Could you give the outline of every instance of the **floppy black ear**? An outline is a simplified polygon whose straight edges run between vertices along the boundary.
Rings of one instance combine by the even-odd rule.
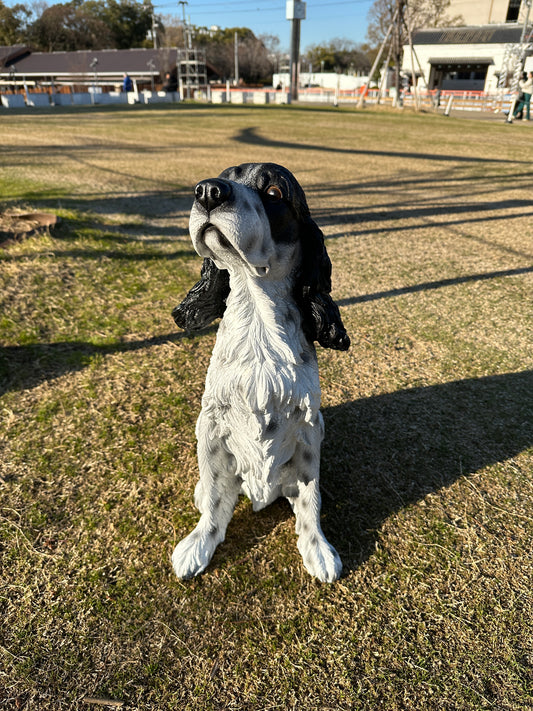
[[[345,330],[338,307],[331,298],[331,262],[326,250],[323,233],[309,215],[302,222],[300,233],[301,237],[301,264],[295,279],[294,295],[303,317],[303,328],[308,338],[313,341],[317,340],[323,347],[339,350],[347,350],[350,345],[350,339]]]
[[[227,270],[219,270],[210,258],[204,258],[201,273],[201,278],[191,289],[183,301],[173,309],[172,315],[177,325],[186,330],[198,330],[207,326],[215,319],[223,316],[226,306],[226,300],[230,291],[229,276]]]

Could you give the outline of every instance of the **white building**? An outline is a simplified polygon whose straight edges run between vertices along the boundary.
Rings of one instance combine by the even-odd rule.
[[[413,33],[412,38],[415,54],[414,63],[408,45],[404,47],[402,71],[408,74],[414,73],[418,78],[418,87],[425,88],[426,84],[429,89],[477,91],[493,92],[497,89],[499,77],[503,67],[507,48],[520,43],[523,27],[515,22],[501,25],[490,25],[420,30]],[[533,56],[529,56],[526,60],[525,71],[533,69]]]
[[[305,87],[311,87],[328,89],[333,90],[338,89],[341,91],[354,91],[358,89],[366,83],[368,79],[368,75],[359,76],[343,74],[339,74],[334,72],[300,72],[299,77],[300,86]],[[282,72],[273,74],[273,87],[281,86],[285,88],[290,85],[290,76],[288,72]]]
[[[414,56],[408,45],[404,47],[402,70],[407,75],[416,75],[419,88],[427,87],[431,90],[482,91],[490,93],[496,91],[500,75],[505,73],[505,65],[512,70],[516,62],[516,51],[520,44],[529,10],[527,0],[451,0],[447,13],[450,17],[461,16],[467,26],[432,29],[428,28],[415,31],[412,36]],[[533,43],[531,43],[524,70],[533,70]],[[533,41],[532,23],[533,11],[527,24],[526,39]],[[510,55],[514,48],[515,54]]]

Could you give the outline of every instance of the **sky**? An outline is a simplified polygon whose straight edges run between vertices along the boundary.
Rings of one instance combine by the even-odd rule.
[[[253,31],[255,35],[268,34],[279,36],[281,50],[288,50],[290,44],[291,22],[285,19],[285,0],[190,0],[185,7],[186,16],[192,25],[203,26],[217,25],[223,28],[232,27],[247,27]],[[306,19],[301,21],[301,32],[300,47],[303,52],[310,44],[321,44],[337,37],[343,37],[358,43],[365,42],[367,25],[367,13],[374,0],[306,0]],[[162,15],[175,14],[180,18],[184,17],[182,6],[178,6],[178,0],[152,0],[157,13]]]
[[[235,27],[246,27],[252,30],[256,36],[267,34],[279,37],[281,51],[288,51],[290,46],[291,22],[285,19],[285,0],[188,0],[185,6],[186,19],[193,25],[204,26],[218,25],[222,28]],[[337,37],[345,38],[357,43],[364,43],[366,36],[368,11],[374,0],[306,0],[306,19],[301,21],[300,49],[303,53],[310,44],[323,44]],[[151,0],[156,12],[162,16],[173,15],[182,20],[183,14],[183,6],[179,4],[179,0]],[[4,4],[12,6],[21,0],[4,0]],[[49,6],[57,3],[45,0]]]

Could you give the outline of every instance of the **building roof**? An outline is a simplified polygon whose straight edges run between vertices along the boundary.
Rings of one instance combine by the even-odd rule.
[[[103,78],[120,78],[126,72],[134,78],[149,77],[153,74],[158,74],[162,75],[176,66],[177,56],[177,50],[172,48],[158,49],[102,50],[96,51],[89,50],[70,52],[39,52],[23,55],[10,61],[10,70],[15,70],[16,74],[29,78],[34,77],[53,77],[57,79],[78,78],[85,75],[91,77],[95,76]],[[0,64],[0,74],[2,69]]]
[[[480,66],[493,65],[494,61],[493,58],[473,57],[465,56],[467,57],[457,57],[453,58],[449,57],[439,58],[431,58],[428,60],[431,65],[468,66]]]
[[[459,45],[484,44],[496,44],[519,43],[524,25],[516,23],[508,23],[501,25],[492,25],[423,29],[413,32],[412,37],[413,44],[418,45],[449,44]]]
[[[13,46],[0,46],[0,69],[4,67],[8,66],[18,59],[21,59],[23,56],[31,53],[31,48],[24,45],[15,45]]]

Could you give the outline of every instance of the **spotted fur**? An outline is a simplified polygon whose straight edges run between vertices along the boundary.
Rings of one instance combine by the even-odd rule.
[[[223,540],[239,494],[249,496],[256,511],[285,495],[295,512],[298,547],[308,572],[325,582],[339,578],[343,564],[321,530],[319,480],[320,446],[325,431],[320,410],[320,386],[314,340],[329,348],[347,349],[350,345],[337,308],[329,295],[331,267],[321,232],[310,216],[303,191],[289,170],[274,164],[246,164],[225,170],[218,178],[202,181],[196,187],[190,219],[190,232],[194,248],[204,259],[201,279],[173,313],[176,323],[186,329],[200,328],[223,315],[209,367],[196,430],[200,478],[195,490],[195,503],[202,516],[193,532],[176,546],[172,558],[177,577],[186,578],[199,574],[207,567],[217,545]]]

